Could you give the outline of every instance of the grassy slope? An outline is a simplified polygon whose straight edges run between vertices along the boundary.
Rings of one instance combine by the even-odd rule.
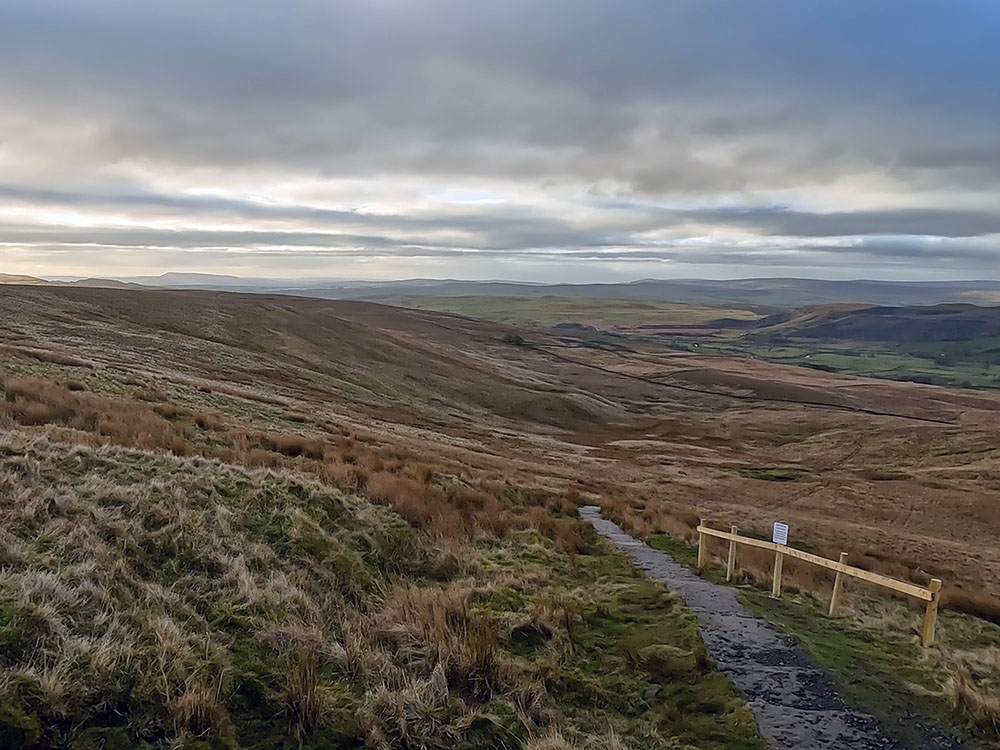
[[[605,408],[577,394],[562,394],[529,373],[496,367],[487,354],[491,347],[500,345],[506,329],[486,323],[453,330],[437,319],[423,320],[422,314],[369,304],[241,294],[54,288],[5,287],[0,297],[0,316],[11,322],[0,352],[22,360],[43,341],[62,341],[59,351],[118,381],[154,373],[172,380],[211,379],[224,389],[296,396],[321,407],[346,401],[350,411],[392,404],[394,422],[445,403],[468,411],[491,412],[547,424],[573,423],[591,418]],[[38,363],[24,362],[38,371]],[[201,396],[190,394],[209,406]]]
[[[644,336],[645,341],[686,349],[697,343],[699,351],[741,356],[753,356],[774,362],[871,377],[965,387],[998,388],[1000,384],[1000,339],[988,336],[962,341],[906,342],[882,341],[809,341],[798,339],[780,343],[768,340],[771,333],[784,333],[794,337],[797,329],[825,315],[826,307],[767,329],[764,333],[737,337],[735,332],[701,337],[693,342],[689,333],[675,340]],[[571,298],[567,297],[410,297],[393,300],[403,306],[453,313],[503,323],[551,327],[564,323],[575,323],[627,331],[643,325],[659,325],[680,327],[708,325],[719,319],[754,320],[761,316],[749,310],[653,300]]]
[[[728,343],[738,352],[750,353],[767,360],[866,376],[968,387],[1000,387],[1000,339],[997,335],[999,315],[995,308],[964,305],[925,307],[878,308],[852,305],[829,305],[797,311],[790,319],[752,332]]]
[[[0,746],[9,747],[133,748],[312,747],[458,748],[538,746],[603,747],[617,736],[629,747],[760,748],[751,717],[725,680],[705,663],[694,622],[678,601],[636,573],[622,557],[593,539],[589,553],[567,558],[531,530],[493,541],[447,545],[439,552],[390,510],[296,474],[248,471],[218,462],[106,448],[86,449],[0,431],[0,551]],[[674,660],[657,659],[656,643]]]
[[[2,337],[13,346],[0,352],[0,376],[46,380],[46,388],[27,387],[0,404],[0,427],[9,408],[8,424],[48,424],[38,429],[95,445],[100,441],[208,456],[252,466],[282,466],[361,491],[394,507],[411,522],[444,535],[460,530],[506,544],[512,537],[503,529],[543,528],[549,520],[525,515],[547,502],[535,489],[513,486],[508,461],[499,472],[473,469],[409,432],[402,441],[368,433],[381,418],[397,422],[410,415],[406,407],[431,395],[458,409],[462,424],[477,425],[479,404],[500,391],[505,404],[526,382],[546,395],[553,386],[524,370],[504,373],[500,379],[473,360],[424,343],[420,335],[395,339],[348,325],[317,307],[316,302],[220,296],[157,294],[155,306],[142,305],[144,294],[27,290],[0,302],[9,324]],[[978,461],[981,450],[968,451],[973,437],[992,447],[988,432],[965,431],[938,444],[943,449],[968,452]],[[480,360],[498,334],[485,323],[483,339],[460,339],[461,348]],[[993,641],[986,637],[965,673],[986,676],[984,691],[998,669],[977,667],[975,660],[988,658]],[[687,486],[695,496],[725,478],[697,475]],[[789,467],[788,455],[739,466]],[[878,486],[854,477],[840,491],[861,487],[867,493]],[[462,320],[435,319],[436,336],[451,336],[440,323],[461,326]],[[559,527],[568,531],[568,548],[578,550],[569,519],[562,516]],[[415,321],[428,314],[395,310],[391,314]],[[609,496],[624,487],[613,477],[603,489]],[[540,465],[532,464],[532,481],[548,479]],[[838,455],[835,444],[824,437],[823,455]],[[562,533],[546,532],[562,549]],[[504,432],[504,456],[510,456],[509,434]],[[791,430],[792,440],[800,440],[803,433]],[[662,482],[676,494],[677,484]],[[374,367],[364,362],[378,356]],[[767,491],[776,498],[776,484]],[[641,471],[651,477],[648,463]]]
[[[403,298],[397,301],[404,306],[453,313],[505,323],[546,326],[553,326],[563,323],[578,323],[606,327],[629,327],[642,324],[683,325],[704,325],[722,318],[753,320],[760,316],[748,310],[654,300],[622,299],[595,299],[547,296],[543,297],[490,297],[463,296],[459,297],[421,297]]]

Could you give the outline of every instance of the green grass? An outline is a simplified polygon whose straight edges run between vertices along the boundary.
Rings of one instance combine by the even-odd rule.
[[[745,470],[744,473],[747,477],[764,481],[772,481],[781,482],[794,481],[804,476],[807,472],[803,469],[791,468],[771,467],[769,468],[754,468]]]
[[[555,615],[547,620],[546,631],[568,622],[569,626],[556,637],[550,631],[540,635],[537,626],[519,626],[503,646],[511,655],[530,664],[543,664],[560,653],[560,668],[537,673],[537,680],[555,699],[574,725],[598,736],[610,728],[630,746],[656,750],[688,746],[715,750],[764,748],[752,716],[727,679],[710,665],[693,616],[679,599],[635,569],[628,558],[588,530],[592,550],[568,565],[547,548],[528,544],[519,553],[507,547],[482,550],[484,567],[512,572],[516,581],[529,581],[540,575],[548,579],[545,589],[527,594],[521,582],[476,597],[475,603],[497,616],[517,622],[538,622],[530,616],[539,607],[554,607]],[[533,531],[523,534],[525,541],[539,540]]]
[[[859,707],[875,716],[892,736],[908,747],[920,747],[927,739],[914,726],[913,718],[917,716],[938,726],[955,727],[955,718],[949,706],[940,699],[929,695],[941,689],[933,674],[921,664],[920,649],[912,640],[853,626],[848,618],[832,619],[826,616],[825,609],[807,596],[785,592],[781,599],[773,599],[762,591],[746,588],[741,591],[741,599],[748,609],[796,639],[820,667],[832,676],[840,694],[848,704]]]
[[[755,320],[760,316],[748,310],[652,300],[571,298],[554,296],[524,297],[461,296],[457,297],[413,297],[400,300],[403,305],[518,325],[554,326],[564,322],[591,325],[600,328],[658,324],[679,326],[702,325],[724,318],[743,320]]]
[[[854,341],[774,344],[752,338],[729,335],[697,338],[699,352],[743,357],[751,356],[771,362],[860,376],[959,387],[986,388],[1000,388],[1000,342],[994,337],[968,341],[921,343],[866,342]],[[669,341],[671,346],[690,348],[693,342],[689,339]]]
[[[586,559],[565,583],[592,587],[597,594],[579,608],[580,621],[573,634],[574,652],[571,669],[567,669],[552,688],[564,700],[586,713],[592,700],[614,707],[627,737],[650,737],[644,747],[673,747],[676,740],[706,750],[765,748],[750,712],[736,696],[729,681],[711,667],[694,618],[682,601],[635,569],[629,559],[616,550]]]

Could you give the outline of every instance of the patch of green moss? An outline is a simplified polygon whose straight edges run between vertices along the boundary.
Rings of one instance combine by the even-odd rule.
[[[494,612],[517,612],[523,610],[526,604],[526,598],[518,591],[509,587],[499,589],[491,589],[474,593],[471,602],[475,605]]]
[[[37,635],[33,633],[29,622],[25,621],[13,604],[0,604],[0,663],[16,664],[24,659],[35,647],[37,640]]]
[[[929,671],[922,666],[919,649],[913,642],[881,632],[856,627],[847,619],[830,619],[822,608],[805,595],[787,595],[775,600],[760,590],[741,590],[741,598],[749,609],[788,634],[794,636],[818,664],[831,675],[845,701],[873,714],[895,738],[907,746],[920,746],[928,740],[915,725],[914,716],[924,717],[937,725],[953,727],[955,722],[950,709],[941,697],[933,695],[941,689]]]
[[[37,747],[42,737],[42,726],[38,717],[9,702],[1,702],[0,707],[0,747],[11,750],[17,750]]]
[[[254,517],[249,526],[249,530],[259,537],[279,555],[286,557],[292,552],[291,521],[283,508],[278,508],[258,518]]]
[[[313,529],[307,528],[299,529],[293,543],[294,548],[297,553],[310,557],[319,562],[326,560],[335,550],[335,545],[327,538]]]
[[[697,562],[697,551],[696,547],[674,537],[664,534],[652,534],[648,540],[648,544],[655,549],[666,552],[677,562],[683,565],[693,568]]]
[[[754,468],[745,470],[744,474],[751,478],[766,481],[770,481],[785,482],[798,480],[807,474],[806,470],[794,468],[770,467],[766,468]]]
[[[694,616],[671,594],[636,570],[625,556],[617,552],[580,557],[579,578],[613,583],[612,593],[598,598],[583,610],[572,637],[577,647],[571,666],[562,669],[551,687],[560,700],[581,710],[598,706],[618,717],[625,737],[633,732],[645,738],[652,732],[664,738],[663,747],[676,746],[665,743],[680,741],[699,748],[735,750],[766,747],[757,730],[754,719],[727,679],[710,667]],[[680,655],[669,670],[649,657],[656,653]]]

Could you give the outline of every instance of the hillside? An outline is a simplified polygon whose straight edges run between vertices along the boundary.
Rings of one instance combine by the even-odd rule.
[[[601,300],[610,299],[655,300],[726,307],[745,307],[769,309],[849,302],[870,305],[918,305],[957,302],[991,304],[1000,288],[1000,281],[954,282],[891,282],[883,281],[761,278],[722,280],[688,279],[646,279],[625,283],[559,284],[523,284],[512,282],[487,282],[453,281],[425,282],[416,287],[389,282],[360,286],[328,285],[306,285],[291,292],[321,297],[387,301],[416,294],[426,297],[478,296],[483,297],[535,297],[552,296]]]
[[[138,284],[108,279],[96,278],[90,278],[71,281],[54,281],[30,276],[7,274],[0,273],[0,284],[54,286],[74,286],[104,288],[131,288],[136,289],[143,288]]]
[[[389,606],[396,585],[443,590],[429,607],[436,617],[487,618],[504,664],[532,679],[498,678],[487,694],[477,671],[446,678],[457,702],[431,709],[438,735],[422,727],[426,747],[447,746],[480,719],[522,732],[512,745],[563,733],[578,747],[598,747],[611,726],[626,746],[652,747],[649,736],[706,747],[751,747],[741,710],[717,674],[699,667],[630,714],[654,677],[635,670],[635,637],[696,651],[688,616],[633,576],[575,518],[578,505],[596,502],[633,531],[690,540],[699,515],[762,533],[778,518],[791,524],[795,538],[834,558],[842,549],[868,568],[918,582],[936,574],[948,583],[946,643],[925,680],[958,715],[986,705],[944,690],[949,673],[978,684],[997,637],[974,629],[964,612],[988,616],[1000,588],[999,518],[993,505],[1000,483],[1000,398],[984,393],[851,377],[761,361],[591,340],[568,331],[520,328],[448,314],[353,302],[227,293],[7,286],[0,290],[0,366],[5,502],[12,509],[35,497],[28,519],[8,512],[20,576],[45,581],[44,609],[67,644],[98,636],[62,612],[95,595],[85,577],[79,597],[55,587],[51,576],[80,562],[44,535],[93,516],[94,538],[114,548],[113,569],[157,559],[157,548],[128,539],[165,528],[180,519],[230,536],[222,540],[191,536],[213,551],[193,574],[225,579],[235,549],[282,560],[285,585],[333,587],[341,546],[372,587],[339,594],[368,624]],[[200,733],[208,719],[219,738],[295,736],[301,715],[281,701],[299,651],[276,650],[265,677],[269,723],[253,726],[255,714],[209,678],[234,674],[231,626],[213,616],[216,599],[176,600],[163,593],[196,582],[179,569],[153,571],[130,572],[120,605],[163,594],[176,622],[191,622],[201,654],[216,654],[138,708],[126,733],[153,721],[152,744]],[[429,630],[377,636],[419,651],[384,688],[342,674],[334,656],[308,657],[302,675],[366,722],[360,730],[391,748],[421,691],[441,684],[427,655]],[[64,705],[53,692],[47,714],[32,716],[20,693],[8,693],[10,709],[31,738],[38,727],[97,726],[95,696],[70,690]],[[403,522],[435,555],[369,563],[383,530]],[[879,620],[873,613],[887,605],[852,589],[849,605],[905,643],[913,636],[914,615],[901,605]],[[27,691],[75,667],[28,649],[9,674],[34,674]],[[253,496],[278,481],[290,496],[269,496],[291,520],[286,528],[259,504],[225,497],[220,483],[235,482]],[[233,614],[235,627],[271,649],[269,613],[254,605]],[[182,683],[200,696],[224,694],[223,711],[179,714]],[[126,511],[149,486],[167,509],[136,528]],[[512,641],[506,628],[536,607],[545,628],[520,631],[531,645]],[[829,584],[789,565],[789,585],[824,596]],[[342,537],[319,512],[339,502],[352,509]],[[745,560],[744,583],[768,579],[768,561]],[[14,604],[24,587],[12,584],[4,596]],[[309,629],[327,626],[293,610]],[[85,455],[79,470],[65,459]]]
[[[552,383],[482,356],[492,346],[503,347],[502,329],[446,326],[447,322],[361,304],[342,304],[332,316],[328,303],[175,293],[12,287],[0,294],[7,321],[0,353],[0,503],[5,573],[0,583],[0,742],[4,747],[207,748],[589,748],[706,746],[720,748],[763,747],[746,707],[708,662],[692,618],[675,598],[645,579],[580,523],[567,488],[493,469],[505,424],[524,424],[525,441],[540,440],[553,422],[572,425],[612,406],[587,397],[564,402]],[[473,416],[497,432],[494,443],[480,443],[471,429],[455,434]]]
[[[897,342],[960,341],[986,337],[1000,337],[1000,307],[985,307],[968,304],[898,307],[831,306],[799,310],[794,313],[767,317],[758,322],[758,332],[766,336],[779,335],[798,338]]]
[[[877,307],[841,304],[810,307],[766,316],[753,328],[734,336],[698,339],[700,350],[755,357],[782,364],[793,364],[822,370],[921,383],[984,389],[1000,389],[1000,308],[961,304],[901,307]]]
[[[581,297],[492,297],[462,296],[458,297],[406,296],[392,299],[391,303],[406,307],[454,313],[485,320],[521,325],[550,327],[587,326],[602,330],[628,331],[669,328],[674,329],[710,329],[721,321],[731,325],[744,325],[749,328],[760,316],[748,310],[654,300],[614,299],[592,299]]]
[[[1000,398],[986,394],[850,377],[751,360],[672,351],[642,346],[612,348],[577,337],[570,331],[526,330],[449,315],[362,303],[220,293],[7,287],[1,296],[3,377],[24,380],[25,419],[68,425],[115,440],[112,427],[94,423],[91,412],[113,408],[150,418],[141,447],[175,447],[178,452],[228,455],[218,429],[201,428],[194,422],[218,423],[247,456],[264,461],[269,435],[296,434],[307,440],[332,442],[345,457],[362,450],[383,462],[429,454],[453,470],[462,466],[499,480],[529,479],[554,489],[618,494],[624,487],[716,505],[742,495],[751,506],[789,488],[761,487],[741,476],[741,466],[793,463],[822,468],[826,490],[862,497],[886,508],[924,496],[930,501],[944,485],[953,494],[989,497],[996,481],[989,472],[961,470],[971,454],[961,445],[986,441],[1000,414]],[[883,451],[892,450],[897,472],[923,467],[902,483],[865,480],[863,472],[881,466]],[[943,531],[938,517],[918,509],[908,528],[936,535]],[[75,411],[36,412],[27,403],[60,397]],[[924,445],[897,450],[899,433],[925,432]],[[851,431],[863,428],[871,439],[855,451]],[[966,519],[956,540],[966,540],[979,523]],[[850,464],[836,459],[842,449],[851,455]],[[360,470],[360,456],[347,468]],[[991,578],[1000,583],[1000,563]]]

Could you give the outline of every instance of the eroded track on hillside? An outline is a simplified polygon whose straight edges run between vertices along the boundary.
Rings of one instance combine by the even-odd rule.
[[[873,716],[849,707],[839,695],[829,675],[816,667],[792,638],[778,632],[762,619],[751,614],[741,603],[736,589],[704,580],[663,552],[652,548],[628,535],[616,523],[602,518],[598,506],[583,506],[579,512],[600,533],[629,555],[638,567],[679,594],[698,618],[702,637],[719,670],[728,676],[746,700],[756,719],[762,734],[775,748],[793,750],[908,750],[908,746],[893,740]],[[920,727],[927,741],[919,747],[956,750],[964,746],[957,740],[931,727]]]

